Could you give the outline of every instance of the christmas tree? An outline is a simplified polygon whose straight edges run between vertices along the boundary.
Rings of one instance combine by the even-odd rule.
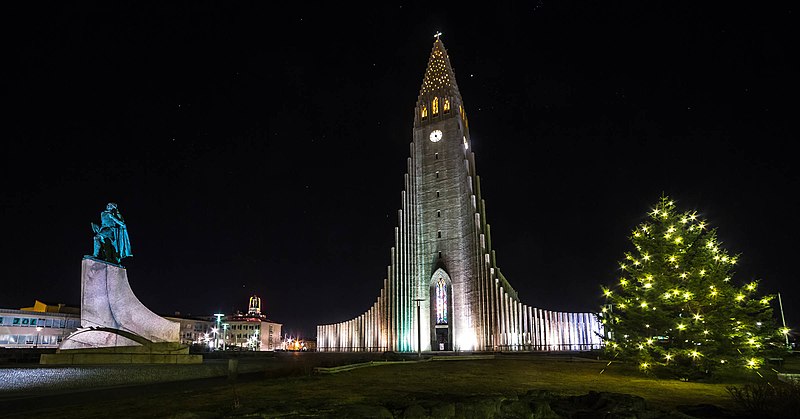
[[[662,197],[649,214],[649,218],[634,229],[630,237],[633,248],[619,265],[621,274],[616,284],[602,288],[606,299],[601,315],[607,334],[606,348],[615,358],[635,361],[645,371],[666,371],[683,379],[698,378],[725,367],[760,368],[767,353],[781,347],[782,337],[776,327],[771,308],[771,296],[758,296],[758,280],[740,284],[732,275],[740,255],[731,255],[722,248],[715,231],[694,212],[678,213],[670,198]]]

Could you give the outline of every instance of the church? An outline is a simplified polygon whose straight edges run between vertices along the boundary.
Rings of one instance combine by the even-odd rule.
[[[390,253],[390,260],[380,293],[369,309],[355,318],[340,323],[317,326],[317,351],[508,351],[587,350],[601,347],[603,328],[594,313],[575,313],[551,311],[526,305],[497,267],[473,152],[471,148],[468,119],[448,55],[438,35],[433,46],[415,108],[413,132],[397,226],[394,232],[395,244]]]

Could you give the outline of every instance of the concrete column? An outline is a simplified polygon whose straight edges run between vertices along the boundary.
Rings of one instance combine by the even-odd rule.
[[[504,290],[503,294],[504,298],[504,305],[505,327],[506,345],[510,347],[513,343],[512,338],[512,309],[511,304],[512,302],[509,295],[507,291]]]
[[[568,329],[569,333],[568,337],[570,348],[570,350],[574,350],[576,341],[575,336],[575,327],[576,323],[574,317],[574,313],[565,313],[568,325]]]
[[[317,349],[320,350],[324,347],[321,345],[322,339],[321,326],[317,324],[316,329]]]
[[[373,309],[372,307],[365,313],[364,336],[364,345],[365,351],[371,351],[372,343],[372,313]]]
[[[545,333],[545,342],[548,351],[553,349],[553,346],[558,342],[555,342],[554,337],[552,333],[551,322],[552,318],[550,310],[544,310],[543,315],[543,321]]]
[[[503,298],[504,325],[505,346],[507,346],[506,351],[508,348],[512,343],[511,338],[512,329],[511,331],[511,303],[510,298],[506,290],[504,289],[502,294]]]
[[[499,347],[502,345],[502,306],[500,303],[500,287],[498,283],[494,281],[494,277],[492,275],[491,277],[493,297],[492,299],[494,308],[493,310],[493,314],[495,318],[495,323],[494,325],[495,329],[494,333],[495,337],[495,345]]]
[[[397,326],[396,319],[397,297],[396,285],[394,273],[395,255],[395,249],[391,248],[391,264],[388,268],[387,275],[389,279],[388,283],[389,287],[387,294],[388,326],[388,350],[396,350],[396,345],[395,347]]]
[[[534,320],[534,307],[528,307],[527,319],[529,323],[528,328],[528,345],[534,345],[534,336],[535,331]],[[536,349],[531,347],[531,350]]]
[[[515,300],[509,296],[509,310],[510,314],[509,318],[510,322],[510,344],[512,350],[516,350],[517,340],[516,310],[517,305]]]
[[[376,313],[378,312],[379,302],[380,299],[378,299],[371,309],[370,314],[370,347],[374,349],[378,344],[378,335],[379,337],[378,328],[376,322]]]
[[[580,329],[583,332],[581,342],[584,346],[584,349],[590,349],[590,343],[591,345],[590,336],[590,332],[589,313],[582,313],[581,316],[582,324]]]
[[[518,351],[519,339],[519,334],[520,330],[519,323],[519,305],[518,301],[511,299],[512,306],[513,334],[513,349]]]
[[[382,350],[386,351],[389,350],[390,340],[390,332],[389,330],[390,322],[389,303],[391,298],[388,292],[390,286],[388,277],[384,279],[385,284],[383,296],[381,306],[381,328]]]
[[[505,293],[503,287],[501,286],[498,291],[499,304],[498,305],[499,309],[500,323],[500,345],[504,347],[507,343],[506,339],[507,327],[506,323],[505,298]]]
[[[397,262],[397,279],[399,291],[399,326],[398,330],[401,336],[400,350],[407,350],[406,346],[406,342],[408,331],[406,330],[407,324],[408,298],[407,279],[405,273],[405,248],[404,244],[405,240],[405,224],[404,220],[405,200],[405,190],[401,194],[401,210],[397,212],[398,222],[398,227],[396,230],[395,242],[398,249]]]
[[[525,313],[525,307],[522,302],[518,301],[518,312],[517,316],[518,328],[517,335],[518,333],[518,340],[519,350],[524,350],[525,342],[525,321],[524,317]]]
[[[523,339],[522,343],[525,350],[530,350],[531,341],[530,336],[530,325],[531,327],[530,319],[531,321],[530,314],[530,307],[526,305],[523,305]]]

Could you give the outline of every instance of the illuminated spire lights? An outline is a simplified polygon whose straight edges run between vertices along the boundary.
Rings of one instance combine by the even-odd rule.
[[[420,96],[426,95],[432,93],[443,96],[453,96],[458,97],[460,103],[460,95],[456,81],[455,75],[447,53],[440,39],[437,38],[435,42],[430,56],[420,92]],[[449,110],[450,106],[450,101],[448,98],[445,103],[445,110]]]

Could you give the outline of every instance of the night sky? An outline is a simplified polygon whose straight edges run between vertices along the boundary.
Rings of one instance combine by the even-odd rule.
[[[735,281],[761,280],[761,292],[781,292],[789,326],[800,324],[800,290],[795,270],[800,181],[795,161],[798,84],[796,11],[782,5],[691,2],[482,2],[485,8],[468,8],[464,2],[407,3],[373,2],[369,9],[348,8],[339,3],[255,6],[191,2],[38,3],[4,7],[2,89],[5,107],[0,174],[0,308],[20,308],[40,301],[79,305],[81,258],[92,251],[92,230],[107,202],[116,202],[127,222],[134,257],[124,261],[133,290],[143,303],[159,314],[202,315],[246,309],[249,295],[261,295],[265,314],[290,333],[313,337],[316,324],[345,321],[366,311],[379,295],[390,257],[412,132],[413,111],[435,34],[441,30],[464,102],[499,267],[526,304],[554,310],[593,311],[601,305],[600,285],[615,281],[623,253],[631,248],[628,235],[664,193],[674,199],[679,210],[696,210],[716,230],[725,250],[741,254]]]

